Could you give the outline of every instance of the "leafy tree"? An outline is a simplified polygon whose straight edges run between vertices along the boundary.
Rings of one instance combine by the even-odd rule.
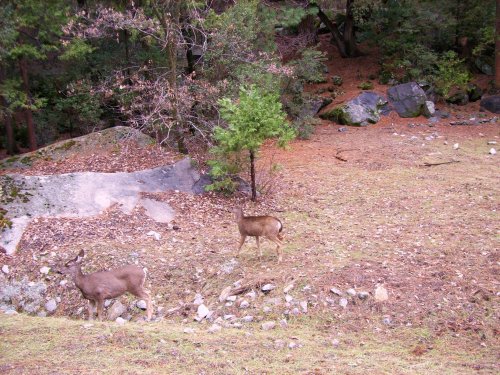
[[[220,115],[227,123],[228,127],[215,127],[214,137],[218,144],[212,151],[220,158],[211,162],[213,169],[213,175],[216,179],[227,178],[224,174],[228,172],[228,166],[223,162],[228,154],[248,151],[249,158],[252,195],[252,200],[256,201],[255,160],[259,150],[264,141],[271,138],[277,138],[279,147],[284,147],[295,135],[293,130],[286,121],[286,116],[282,109],[277,92],[264,92],[253,85],[240,87],[239,101],[232,101],[228,98],[220,99]]]
[[[30,66],[32,62],[45,60],[49,54],[57,50],[62,26],[66,20],[66,12],[67,8],[63,0],[54,0],[41,1],[33,0],[5,0],[2,5],[1,15],[3,19],[0,28],[0,35],[7,36],[2,42],[3,46],[0,53],[0,64],[12,71],[16,65],[19,73],[19,79],[9,82],[5,81],[0,94],[3,98],[3,102],[9,111],[16,110],[24,110],[28,132],[30,150],[35,150],[37,146],[35,127],[32,112],[42,107],[46,101],[33,95],[30,86]],[[8,97],[24,98],[23,103],[10,103]]]

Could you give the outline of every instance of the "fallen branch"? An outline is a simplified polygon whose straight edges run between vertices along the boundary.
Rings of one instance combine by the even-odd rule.
[[[433,163],[425,162],[422,166],[428,167],[440,165],[456,163],[461,162],[458,160],[452,160],[450,161],[443,162],[439,162]]]
[[[339,155],[340,153],[348,151],[353,151],[357,149],[346,149],[344,150],[338,150],[334,156],[337,159],[344,162],[347,162],[348,160],[344,158]]]

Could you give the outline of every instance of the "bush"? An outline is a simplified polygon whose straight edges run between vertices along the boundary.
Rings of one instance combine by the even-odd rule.
[[[463,60],[459,59],[457,54],[452,51],[443,52],[441,59],[437,62],[437,71],[434,82],[437,93],[446,99],[449,97],[450,91],[454,88],[460,89],[461,91],[465,91],[470,80],[470,74],[466,69]]]
[[[326,67],[323,62],[327,60],[324,53],[313,48],[308,48],[303,51],[301,58],[290,63],[295,69],[295,73],[298,79],[302,80],[308,83],[321,83],[326,81],[324,74]]]

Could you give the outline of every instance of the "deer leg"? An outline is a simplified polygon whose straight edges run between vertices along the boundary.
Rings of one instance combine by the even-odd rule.
[[[269,239],[277,245],[276,250],[278,258],[278,263],[281,263],[282,261],[282,254],[281,245],[283,244],[281,240],[277,237],[271,238],[268,237]]]
[[[256,236],[256,241],[259,254],[259,260],[263,259],[262,258],[262,251],[260,247],[260,241],[259,236]]]
[[[134,293],[136,296],[146,301],[146,305],[147,319],[149,322],[152,318],[152,306],[150,292],[145,289],[140,289],[142,290],[137,291],[137,293]]]
[[[245,235],[241,235],[239,246],[237,252],[236,257],[238,257],[241,249],[246,239],[246,236]]]
[[[93,320],[94,311],[95,301],[91,300],[88,300],[88,307],[87,305],[88,311],[88,320]]]
[[[102,321],[103,312],[104,304],[104,300],[100,298],[100,299],[97,300],[97,313],[99,321]]]

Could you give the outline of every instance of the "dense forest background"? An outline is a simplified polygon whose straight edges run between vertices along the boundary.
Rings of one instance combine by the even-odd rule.
[[[0,116],[2,127],[0,145],[8,155],[33,150],[65,137],[73,137],[116,125],[136,127],[155,137],[158,143],[176,148],[184,154],[194,147],[215,147],[215,151],[224,154],[243,148],[251,150],[268,136],[280,136],[284,142],[295,135],[300,136],[314,125],[313,119],[298,115],[307,99],[303,84],[323,80],[325,55],[317,49],[318,35],[327,32],[343,57],[351,57],[375,51],[379,54],[380,70],[372,79],[391,84],[410,81],[424,82],[430,85],[439,99],[452,101],[460,91],[466,90],[473,74],[479,72],[491,75],[490,91],[495,89],[495,0],[430,0],[264,1],[255,0],[243,1],[219,0],[208,1],[146,0],[126,1],[5,0],[0,10]],[[274,117],[273,125],[261,133],[255,144],[244,144],[249,134],[225,132],[227,122],[247,124],[255,121],[256,112]],[[255,113],[235,112],[230,100],[247,98],[249,108]],[[283,107],[272,107],[277,101]]]

